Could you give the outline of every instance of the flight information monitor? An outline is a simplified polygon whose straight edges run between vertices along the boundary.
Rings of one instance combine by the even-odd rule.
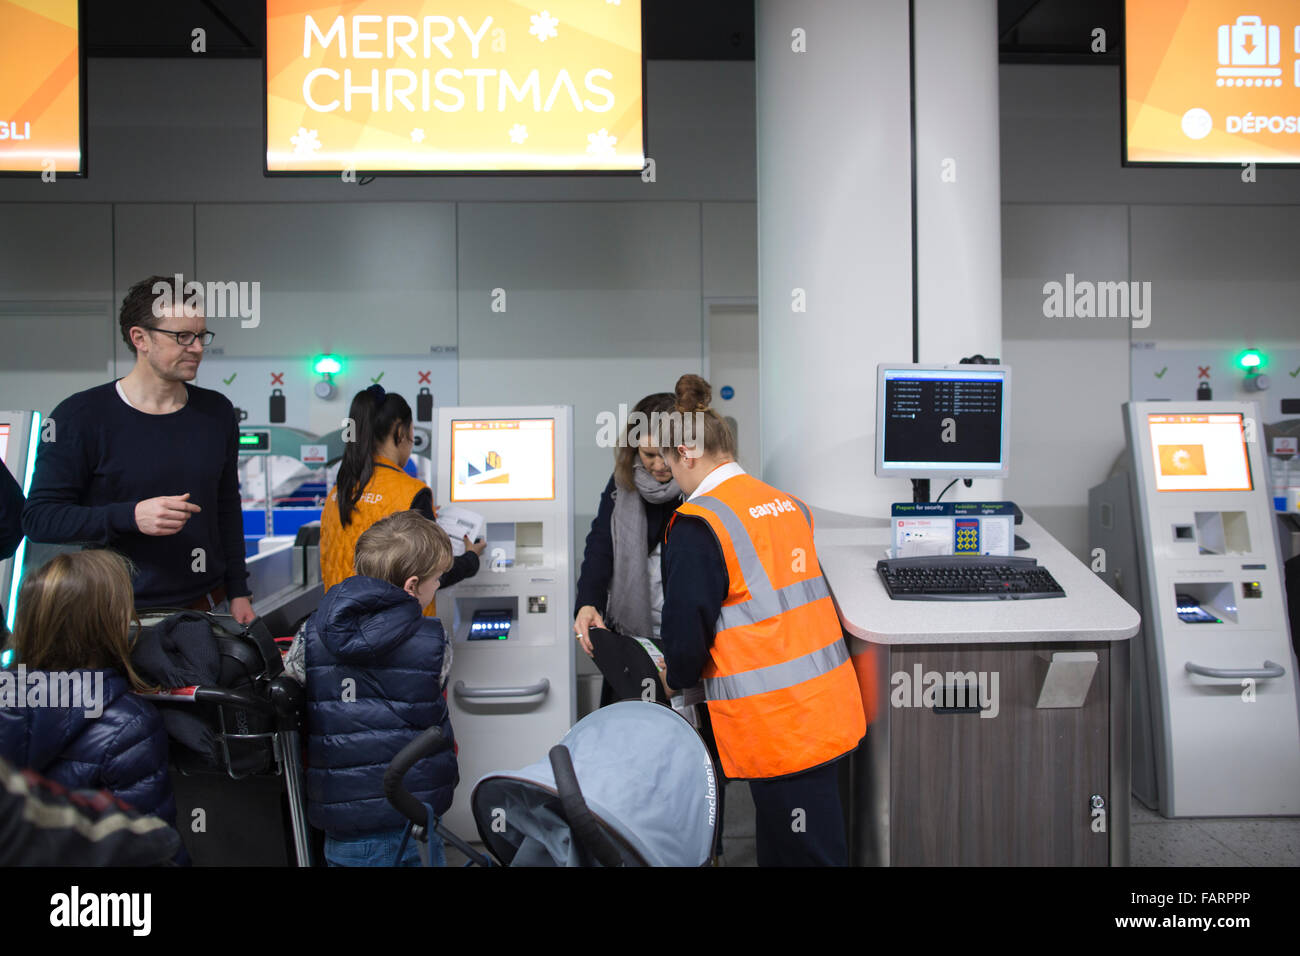
[[[551,500],[555,498],[555,422],[551,419],[453,421],[451,433],[451,501],[456,502]]]
[[[876,475],[881,477],[936,478],[1006,477],[1009,469],[1009,401],[1010,369],[1005,366],[983,365],[927,366],[900,363],[879,365],[876,430]]]
[[[1157,491],[1251,491],[1253,487],[1243,429],[1243,416],[1239,413],[1212,414],[1148,414],[1148,422]]]

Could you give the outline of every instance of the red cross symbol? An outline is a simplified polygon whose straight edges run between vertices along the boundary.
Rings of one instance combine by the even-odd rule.
[[[1198,366],[1199,373],[1197,379],[1204,378],[1208,379],[1210,376],[1210,366]]]
[[[271,385],[283,385],[283,373],[279,373],[271,372]]]
[[[419,384],[431,384],[431,371],[419,371]]]

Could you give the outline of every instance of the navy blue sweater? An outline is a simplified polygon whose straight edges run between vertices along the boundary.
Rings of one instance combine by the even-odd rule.
[[[153,704],[131,693],[125,678],[116,670],[78,671],[83,675],[102,674],[102,713],[97,717],[86,716],[85,708],[41,706],[31,707],[0,707],[0,755],[18,768],[28,768],[70,789],[105,789],[140,812],[159,816],[174,825],[176,810],[167,764],[168,740],[161,717]]]
[[[188,403],[173,413],[155,416],[127,406],[110,383],[70,396],[53,411],[54,441],[42,441],[23,518],[24,531],[34,542],[81,543],[109,547],[127,556],[139,569],[133,584],[138,607],[183,605],[222,585],[230,598],[249,595],[237,469],[237,420],[231,402],[218,392],[187,384]],[[176,535],[150,536],[139,532],[134,517],[136,503],[152,497],[187,494],[200,508]],[[202,561],[196,558],[195,549],[202,549]]]
[[[308,817],[312,824],[334,835],[403,827],[405,820],[383,795],[382,777],[390,761],[404,746],[426,729],[437,724],[450,741],[452,730],[439,679],[448,642],[439,619],[424,617],[416,599],[388,582],[354,575],[329,590],[305,628],[307,694],[306,721],[308,762],[307,777]],[[449,808],[459,779],[456,755],[449,749],[416,763],[406,777],[407,789],[441,815]]]
[[[708,522],[698,518],[679,514],[668,532],[664,553],[664,603],[661,626],[661,640],[667,666],[666,680],[669,686],[678,689],[693,687],[700,681],[703,668],[714,640],[716,623],[729,589],[729,577],[721,548]]]

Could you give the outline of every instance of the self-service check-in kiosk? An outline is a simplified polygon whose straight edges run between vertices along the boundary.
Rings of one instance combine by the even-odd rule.
[[[549,750],[576,720],[575,666],[569,609],[574,591],[572,567],[572,409],[567,406],[445,407],[438,410],[436,494],[439,508],[457,506],[484,516],[487,544],[478,574],[437,595],[437,610],[454,650],[448,693],[453,728],[458,742],[461,784],[447,822],[453,831],[475,833],[468,802],[474,783],[487,772],[527,766]]]
[[[1090,527],[1095,569],[1142,615],[1142,629],[1132,654],[1134,794],[1166,816],[1286,815],[1300,813],[1300,717],[1297,710],[1296,662],[1291,648],[1258,413],[1254,402],[1138,402],[1125,404],[1127,469],[1090,491]]]
[[[15,410],[11,411],[0,411],[0,460],[10,471],[26,495],[30,490],[40,432],[40,412]],[[0,561],[0,603],[4,609],[6,627],[12,630],[28,542],[24,538],[14,555]]]

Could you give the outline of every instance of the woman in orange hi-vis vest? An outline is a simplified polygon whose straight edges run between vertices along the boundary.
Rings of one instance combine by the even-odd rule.
[[[667,664],[665,682],[671,690],[703,685],[722,770],[727,779],[748,779],[756,810],[758,865],[847,865],[848,851],[838,784],[838,760],[858,746],[866,727],[861,695],[836,612],[814,550],[812,516],[803,502],[746,474],[735,460],[735,440],[728,426],[709,406],[711,387],[697,375],[685,375],[676,383],[676,414],[660,420],[659,446],[687,500],[677,511],[666,535],[662,637]]]
[[[322,580],[326,591],[354,573],[355,544],[362,533],[380,519],[401,510],[416,510],[432,521],[435,515],[431,488],[403,471],[412,452],[414,441],[411,407],[400,394],[387,392],[377,383],[355,395],[348,414],[355,427],[354,440],[347,443],[335,486],[331,489],[322,512],[320,553]],[[440,587],[445,588],[477,573],[485,541],[470,543],[466,538],[466,552],[454,559],[452,568],[442,576]],[[425,611],[427,617],[435,614],[433,603]]]

